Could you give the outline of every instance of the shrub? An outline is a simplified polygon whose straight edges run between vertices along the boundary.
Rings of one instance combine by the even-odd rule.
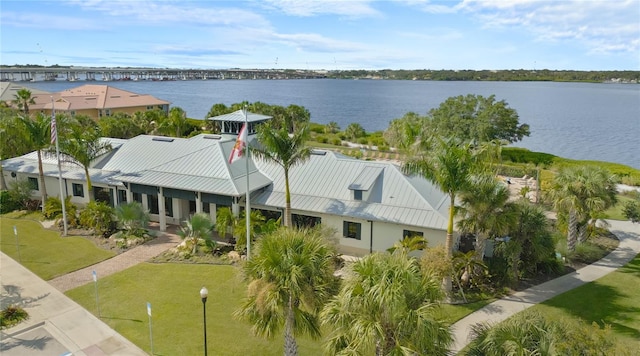
[[[506,147],[502,149],[501,154],[503,160],[507,160],[516,163],[531,163],[535,165],[549,165],[553,163],[555,156],[551,154],[539,152],[533,152],[526,149],[520,148],[510,147]]]
[[[148,211],[143,208],[142,204],[136,201],[131,202],[119,205],[115,210],[115,214],[117,219],[120,224],[120,228],[124,229],[130,235],[141,237],[147,233],[147,227],[150,219]]]
[[[331,140],[331,144],[335,145],[336,146],[340,146],[342,144],[342,140],[339,138],[335,138]]]
[[[84,210],[80,212],[79,222],[81,226],[92,229],[98,234],[106,237],[112,234],[115,230],[114,221],[115,221],[114,210],[108,204],[103,202],[91,201]]]
[[[28,313],[19,306],[11,305],[4,309],[0,313],[0,329],[3,329],[11,327],[19,323],[24,320],[27,320],[29,317]]]
[[[358,139],[358,143],[364,145],[368,144],[369,142],[369,141],[366,137],[362,137]]]
[[[43,213],[44,218],[47,219],[61,220],[63,216],[61,202],[59,198],[55,197],[49,197],[45,203],[45,207]],[[76,206],[71,203],[71,197],[69,196],[65,198],[65,208],[67,217],[67,221],[68,225],[72,227],[78,225],[78,221],[76,217],[77,210]]]
[[[589,242],[585,242],[583,243],[577,244],[574,251],[567,251],[567,259],[574,262],[589,263],[595,262],[606,255],[607,251],[604,250],[599,246]]]
[[[640,222],[640,202],[636,201],[628,201],[624,204],[623,209],[623,213],[625,217],[634,223]]]
[[[325,125],[316,123],[310,123],[309,126],[309,131],[319,134],[321,134],[325,133]]]
[[[4,214],[19,209],[19,204],[18,204],[14,201],[13,200],[9,191],[0,191],[0,214]]]
[[[9,185],[9,195],[10,199],[15,205],[16,209],[25,209],[30,210],[29,205],[33,191],[31,183],[27,180],[19,180],[14,182]],[[33,210],[37,209],[37,207]]]
[[[328,138],[326,136],[320,135],[316,137],[316,141],[320,143],[328,143]]]

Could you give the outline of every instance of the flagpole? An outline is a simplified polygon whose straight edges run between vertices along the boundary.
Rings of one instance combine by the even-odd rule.
[[[65,198],[63,187],[63,183],[61,169],[60,159],[59,144],[57,132],[57,125],[55,115],[55,106],[54,101],[51,95],[52,111],[52,127],[55,128],[55,132],[52,132],[52,139],[55,139],[56,152],[56,156],[58,171],[59,184],[61,205],[62,209],[63,219],[63,236],[67,236],[68,231]]]
[[[250,227],[250,203],[249,168],[249,159],[250,155],[249,146],[249,137],[248,139],[249,130],[247,112],[246,105],[244,111],[246,140],[247,140],[245,147],[246,155],[246,205],[245,210],[246,230],[247,252],[247,260],[251,259],[250,258],[251,240]]]

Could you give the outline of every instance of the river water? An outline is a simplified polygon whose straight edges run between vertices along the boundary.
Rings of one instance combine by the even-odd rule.
[[[142,94],[149,94],[183,108],[191,118],[204,118],[213,104],[220,103],[228,105],[244,101],[286,106],[293,104],[303,106],[310,111],[312,121],[320,123],[337,122],[343,130],[350,122],[358,122],[368,131],[384,130],[392,120],[412,111],[423,115],[449,97],[470,94],[488,96],[494,94],[497,100],[504,100],[519,113],[520,122],[530,124],[531,135],[512,145],[574,159],[588,159],[621,163],[640,169],[640,85],[621,84],[531,82],[471,82],[368,80],[311,79],[307,80],[240,80],[160,81],[69,82],[65,81],[25,83],[29,87],[54,92],[86,84],[104,84]]]

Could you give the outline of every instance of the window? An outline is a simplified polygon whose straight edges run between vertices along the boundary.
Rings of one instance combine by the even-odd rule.
[[[133,192],[133,200],[138,202],[142,204],[142,195],[139,193]]]
[[[403,238],[419,236],[420,237],[424,237],[424,233],[423,232],[408,230],[403,230],[403,234],[402,236]]]
[[[38,178],[28,177],[28,181],[30,185],[32,190],[38,191],[39,189]]]
[[[343,237],[348,238],[350,238],[360,240],[361,238],[361,224],[359,223],[344,221],[343,224]]]
[[[158,197],[155,195],[147,195],[147,205],[150,213],[153,214],[159,214],[159,210]]]
[[[203,212],[209,214],[211,210],[210,209],[210,203],[204,203],[203,201],[202,205],[203,203]]]
[[[362,197],[363,193],[362,190],[354,190],[353,192],[354,196],[354,200],[362,201]]]
[[[292,219],[293,225],[299,228],[308,227],[310,228],[315,226],[321,223],[321,219],[320,217],[301,215],[296,214],[292,214]]]
[[[150,106],[146,106],[146,109],[149,110],[153,110],[153,106],[152,105]]]
[[[118,204],[125,203],[127,202],[127,195],[125,190],[118,190]]]
[[[78,184],[74,183],[72,185],[73,196],[80,197],[84,197],[84,188],[82,184]]]
[[[107,116],[111,116],[111,111],[110,109],[106,109],[105,111],[105,115]]]
[[[170,197],[164,197],[165,211],[165,215],[171,217],[173,217],[173,199]]]

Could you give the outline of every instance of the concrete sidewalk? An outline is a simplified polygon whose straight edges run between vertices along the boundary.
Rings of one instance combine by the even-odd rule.
[[[584,267],[574,272],[506,297],[488,305],[469,315],[451,326],[454,333],[454,343],[452,349],[452,354],[457,354],[471,341],[469,337],[471,328],[474,324],[487,322],[493,324],[500,322],[521,311],[577,287],[602,277],[627,263],[640,253],[640,225],[622,221],[606,220],[610,225],[610,231],[616,235],[620,241],[618,248],[602,259],[590,265]]]
[[[10,304],[20,305],[29,313],[30,319],[0,333],[0,353],[4,356],[17,356],[28,355],[33,356],[56,355],[94,356],[113,355],[134,356],[147,354],[93,315],[49,284],[0,251],[0,267],[2,272],[0,277],[1,291],[0,303],[3,307]]]

